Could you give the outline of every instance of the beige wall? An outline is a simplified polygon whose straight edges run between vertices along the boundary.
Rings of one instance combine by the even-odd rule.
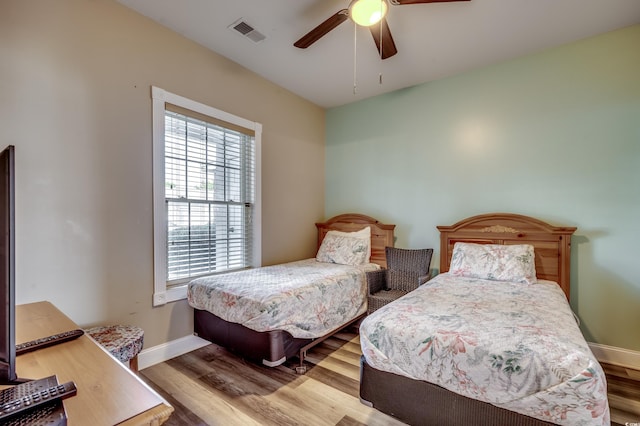
[[[50,300],[83,327],[101,323],[132,323],[145,328],[145,347],[151,347],[192,333],[191,311],[185,300],[152,309],[153,272],[151,99],[150,86],[155,86],[263,124],[262,178],[263,196],[263,264],[268,264],[312,256],[315,251],[315,222],[324,218],[324,110],[116,3],[106,0],[2,0],[0,11],[0,145],[15,144],[17,173],[16,222],[17,302]]]

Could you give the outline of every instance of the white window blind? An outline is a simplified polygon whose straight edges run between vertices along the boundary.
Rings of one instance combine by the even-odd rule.
[[[227,271],[251,266],[252,256],[252,223],[254,200],[253,184],[255,175],[254,136],[171,111],[165,111],[165,191],[167,222],[168,284],[201,275]]]
[[[155,277],[154,305],[186,296],[186,283],[197,276],[225,272],[258,265],[256,261],[259,257],[259,242],[255,239],[259,225],[259,186],[257,171],[261,125],[249,122],[254,128],[244,128],[247,122],[241,119],[230,122],[225,121],[230,115],[154,88],[154,173],[163,177],[154,176],[154,225],[156,238],[155,247]],[[156,111],[156,95],[162,101],[162,123]],[[162,141],[155,141],[162,125]],[[157,150],[156,142],[162,149],[162,156]],[[158,239],[163,241],[161,254],[160,245]]]

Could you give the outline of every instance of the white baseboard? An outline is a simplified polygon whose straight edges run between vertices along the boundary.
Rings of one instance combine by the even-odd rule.
[[[637,370],[640,369],[640,352],[621,348],[604,345],[593,343],[589,343],[589,346],[595,356],[599,362],[603,362]]]
[[[139,370],[149,367],[200,348],[209,344],[210,342],[194,335],[190,335],[169,342],[146,349],[140,352],[138,359],[138,366]]]
[[[209,344],[210,342],[194,335],[190,335],[172,341],[143,350],[139,355],[138,360],[139,369],[143,369],[200,348]],[[589,346],[598,361],[634,369],[640,369],[640,352],[621,348],[593,343],[589,343]]]

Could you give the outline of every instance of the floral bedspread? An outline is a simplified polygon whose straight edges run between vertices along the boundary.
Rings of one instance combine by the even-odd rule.
[[[540,280],[535,284],[523,284],[458,277],[448,274],[441,274],[416,290],[371,314],[360,325],[360,338],[363,354],[370,367],[415,379],[431,382],[456,393],[549,422],[564,425],[609,425],[609,413],[605,375],[582,335],[563,292],[556,283]]]
[[[195,279],[189,283],[187,295],[188,303],[194,308],[208,311],[227,321],[241,324],[256,331],[284,330],[297,338],[317,338],[336,328],[366,311],[367,304],[366,299],[367,292],[365,272],[380,268],[375,264],[352,266],[320,262],[316,258]]]

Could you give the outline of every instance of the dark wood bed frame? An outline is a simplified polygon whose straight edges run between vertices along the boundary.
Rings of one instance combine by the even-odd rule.
[[[365,313],[351,319],[325,335],[314,339],[303,339],[295,338],[288,332],[281,330],[275,330],[263,332],[257,332],[240,324],[228,322],[207,311],[194,309],[194,330],[196,335],[211,342],[219,345],[244,358],[272,367],[282,364],[286,360],[297,355],[299,360],[296,370],[299,374],[304,374],[306,370],[304,359],[309,349],[339,331],[363,318]],[[348,232],[358,231],[368,226],[371,228],[371,262],[386,267],[385,246],[394,246],[394,233],[395,225],[382,223],[371,217],[360,214],[349,213],[333,217],[325,222],[315,224],[318,231],[317,248],[319,248],[327,232],[333,230]]]
[[[367,364],[364,355],[361,359],[360,380],[360,398],[363,404],[370,406],[412,425],[432,425],[533,426],[550,425],[543,421],[460,395],[433,384],[374,369]],[[556,227],[530,217],[506,213],[495,213],[470,217],[450,226],[437,226],[441,234],[440,272],[448,272],[454,244],[459,241],[483,244],[530,244],[534,245],[537,278],[558,282],[569,300],[570,296],[570,241],[576,227]]]

